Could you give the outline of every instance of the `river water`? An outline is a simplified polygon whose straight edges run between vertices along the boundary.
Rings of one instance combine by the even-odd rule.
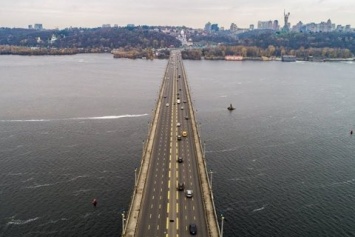
[[[224,236],[354,236],[355,206],[355,135],[349,135],[351,129],[355,130],[355,63],[312,63],[193,61],[184,61],[203,141],[206,145],[206,157],[209,170],[213,170],[213,187],[217,214],[225,217]],[[36,57],[0,56],[0,236],[118,236],[121,230],[121,213],[129,207],[134,181],[134,169],[139,166],[143,142],[146,138],[150,122],[167,61],[161,60],[150,61],[140,60],[114,59],[108,54],[87,54],[87,55]],[[92,198],[97,198],[99,205],[95,209],[91,204]],[[230,113],[226,108],[231,102],[236,109]]]

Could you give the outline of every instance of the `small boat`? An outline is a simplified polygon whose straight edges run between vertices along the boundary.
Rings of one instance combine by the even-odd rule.
[[[230,105],[227,109],[231,111],[236,109],[231,105],[233,104],[230,104]]]

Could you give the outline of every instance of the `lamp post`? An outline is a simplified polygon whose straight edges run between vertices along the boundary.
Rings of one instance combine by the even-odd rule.
[[[124,236],[125,232],[125,219],[126,221],[125,217],[125,213],[123,210],[122,215],[122,236]]]
[[[210,188],[212,191],[212,187],[213,173],[214,173],[211,168],[209,172],[210,174]]]
[[[203,151],[203,157],[206,158],[205,156],[206,150],[206,143],[204,140],[203,146],[204,144]]]
[[[142,154],[144,158],[144,140],[142,140]]]
[[[220,237],[223,237],[223,231],[224,217],[222,213],[221,216],[221,224]]]
[[[135,188],[137,185],[137,169],[136,167],[134,171],[135,173]]]

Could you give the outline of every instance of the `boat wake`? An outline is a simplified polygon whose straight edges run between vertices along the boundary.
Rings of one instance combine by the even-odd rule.
[[[267,205],[264,205],[260,208],[255,209],[251,212],[258,212],[264,210]]]
[[[37,218],[34,218],[26,220],[14,220],[14,219],[7,223],[7,225],[22,225],[35,221],[39,219],[39,217],[35,217]]]
[[[114,115],[110,116],[92,117],[81,117],[73,118],[55,119],[38,119],[20,120],[0,120],[0,122],[42,122],[61,121],[82,120],[109,120],[125,118],[133,118],[146,116],[149,114],[137,114],[135,115],[127,114],[125,115]]]

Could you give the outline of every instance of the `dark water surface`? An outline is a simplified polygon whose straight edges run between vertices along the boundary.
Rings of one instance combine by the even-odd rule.
[[[226,216],[224,236],[355,236],[355,135],[349,136],[350,129],[355,129],[355,63],[282,63],[185,61],[186,68],[202,137],[206,144],[208,169],[213,169],[213,183],[217,213]],[[118,236],[121,230],[121,212],[128,208],[134,182],[134,169],[139,165],[143,141],[146,137],[148,126],[167,61],[163,60],[152,61],[115,59],[108,55],[83,55],[52,57],[34,57],[0,56],[0,236]],[[231,113],[225,109],[231,102],[237,108]],[[93,198],[98,198],[98,206],[95,210],[90,203]]]

